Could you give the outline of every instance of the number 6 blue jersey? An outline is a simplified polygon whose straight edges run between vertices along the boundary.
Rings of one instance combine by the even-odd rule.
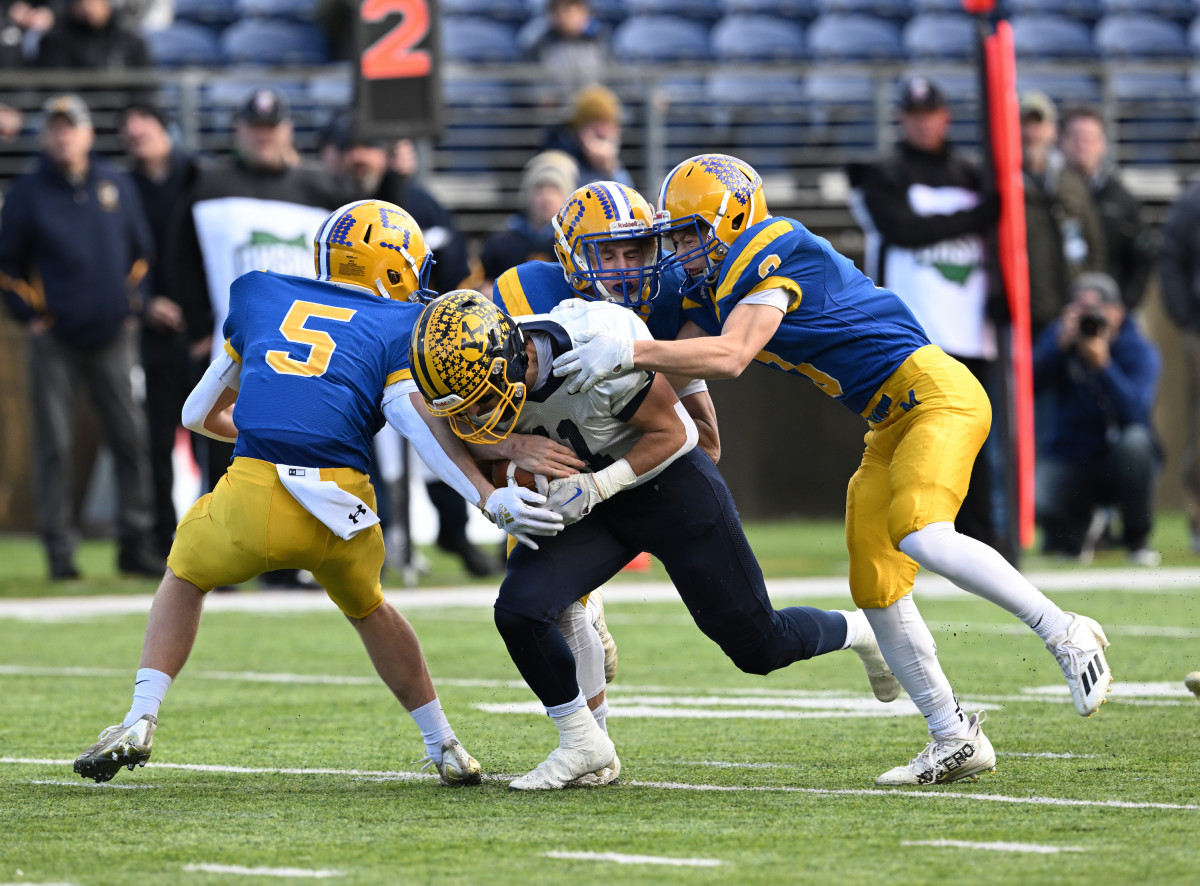
[[[700,306],[688,305],[686,315],[710,334],[716,335],[735,306],[749,294],[780,288],[789,294],[789,308],[777,330],[755,360],[778,370],[804,376],[855,412],[862,415],[880,386],[915,351],[930,344],[922,327],[898,295],[878,287],[826,241],[792,219],[769,217],[738,236],[721,265],[716,284]]]
[[[388,384],[411,378],[407,346],[421,306],[382,298],[368,291],[288,275],[257,271],[243,275],[231,285],[229,311],[224,327],[227,352],[241,364],[241,387],[233,413],[239,436],[233,454],[283,464],[319,467],[350,467],[366,473],[374,434],[382,427],[381,394]]]

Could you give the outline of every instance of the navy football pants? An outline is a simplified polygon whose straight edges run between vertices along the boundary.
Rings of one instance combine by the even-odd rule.
[[[712,461],[697,448],[672,464],[656,478],[597,505],[591,514],[552,537],[535,537],[539,551],[519,544],[509,557],[508,568],[495,605],[495,623],[521,675],[546,707],[567,703],[578,695],[573,657],[554,620],[567,606],[611,579],[638,553],[646,550],[661,561],[698,627],[743,671],[762,675],[795,662],[842,648],[847,634],[843,615],[809,607],[773,608],[760,569],[744,535],[730,491]]]

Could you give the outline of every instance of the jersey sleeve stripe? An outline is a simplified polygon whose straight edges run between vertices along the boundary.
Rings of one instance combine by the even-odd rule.
[[[402,381],[413,380],[413,374],[411,369],[404,369],[393,372],[386,377],[385,383],[385,387],[389,386],[394,383]]]
[[[741,251],[721,282],[715,294],[715,300],[718,304],[732,293],[734,288],[741,280],[751,263],[756,260],[761,260],[760,253],[770,242],[792,230],[791,222],[781,219],[762,229]]]
[[[789,293],[788,312],[796,310],[800,305],[803,295],[803,291],[799,284],[789,277],[774,276],[766,278],[746,294],[749,295],[771,289],[782,289]]]
[[[654,381],[655,373],[648,373],[648,378],[645,384],[625,406],[622,410],[614,416],[619,421],[628,423],[636,413],[650,392]]]
[[[535,313],[530,304],[524,292],[519,273],[515,269],[501,275],[496,282],[501,299],[500,307],[513,317],[531,315]]]
[[[242,362],[240,355],[233,346],[230,340],[227,339],[224,344],[224,349],[229,356],[236,362],[240,364]]]

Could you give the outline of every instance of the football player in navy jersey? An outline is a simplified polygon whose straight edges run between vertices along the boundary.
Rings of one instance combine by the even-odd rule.
[[[1100,626],[1090,618],[1062,611],[990,547],[956,532],[953,522],[966,490],[974,459],[990,428],[991,406],[980,385],[963,366],[935,347],[897,295],[876,286],[828,243],[794,220],[769,216],[759,175],[744,161],[718,153],[687,159],[668,174],[660,190],[656,225],[672,255],[663,258],[688,272],[683,291],[690,323],[681,341],[635,340],[602,333],[555,361],[556,376],[571,376],[569,391],[585,391],[596,382],[633,371],[661,371],[696,378],[736,378],[752,360],[809,380],[869,422],[865,454],[848,487],[846,516],[851,592],[873,627],[888,664],[928,721],[932,740],[916,758],[879,776],[877,784],[942,784],[995,768],[995,752],[980,728],[983,714],[964,715],[937,658],[933,639],[910,595],[919,564],[1009,611],[1035,630],[1057,659],[1081,716],[1091,716],[1105,699],[1112,680],[1103,651],[1109,644]]]
[[[513,485],[496,490],[480,472],[460,441],[425,410],[413,384],[408,355],[409,337],[422,308],[407,302],[424,294],[432,261],[421,232],[411,216],[393,204],[368,199],[340,207],[315,235],[316,280],[265,272],[246,273],[232,284],[224,355],[213,363],[184,406],[184,424],[194,431],[236,442],[233,463],[212,492],[198,500],[181,520],[151,612],[130,712],[74,761],[75,772],[100,782],[148,760],[162,697],[186,661],[196,637],[205,594],[216,586],[240,583],[272,568],[308,569],[358,631],[377,671],[420,728],[430,762],[446,784],[479,784],[481,768],[456,739],[440,705],[415,632],[401,614],[385,601],[379,584],[385,549],[367,471],[371,441],[386,420],[411,441],[434,472],[484,511],[498,525],[534,546],[530,535],[553,534],[563,525],[559,514],[531,505],[545,499]]]
[[[510,784],[514,789],[531,790],[610,783],[620,770],[613,743],[588,712],[571,649],[557,623],[562,612],[615,575],[638,551],[647,550],[662,562],[698,627],[745,673],[766,674],[801,660],[850,647],[864,661],[876,696],[888,702],[900,693],[863,614],[803,607],[773,608],[759,567],[741,529],[733,499],[711,460],[696,448],[697,430],[665,376],[637,371],[574,396],[549,372],[553,358],[597,331],[649,340],[649,330],[632,312],[604,302],[573,300],[549,314],[510,318],[477,292],[460,290],[427,305],[413,333],[411,364],[414,378],[434,415],[445,416],[454,432],[469,442],[487,445],[508,439],[514,431],[546,437],[574,449],[588,470],[548,482],[546,507],[561,512],[566,528],[534,549],[521,546],[512,551],[495,606],[495,622],[515,664],[559,730],[560,744],[539,767]]]

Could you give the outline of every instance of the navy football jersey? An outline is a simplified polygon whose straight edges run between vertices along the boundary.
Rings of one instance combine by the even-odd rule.
[[[492,298],[494,303],[511,316],[517,317],[535,314],[548,314],[560,301],[580,297],[569,284],[560,265],[556,262],[533,261],[522,264],[503,273],[494,283]],[[651,301],[649,310],[643,305],[636,313],[646,324],[655,339],[674,339],[687,318],[684,314],[680,290],[687,277],[676,267],[663,277],[659,293]]]
[[[369,292],[315,280],[255,270],[240,277],[231,285],[229,311],[224,330],[227,351],[241,364],[241,387],[233,413],[238,435],[234,454],[276,463],[320,467],[351,467],[366,473],[373,439],[384,423],[380,400],[386,385],[411,377],[408,354],[410,336],[422,306],[385,299]]]
[[[739,236],[723,261],[715,286],[706,288],[707,298],[685,305],[686,315],[710,334],[717,335],[730,312],[745,296],[770,289],[782,289],[789,294],[788,310],[773,337],[755,359],[771,368],[806,377],[859,415],[886,380],[915,350],[930,344],[924,330],[901,299],[889,290],[879,288],[824,239],[815,235],[794,219],[769,217]]]

